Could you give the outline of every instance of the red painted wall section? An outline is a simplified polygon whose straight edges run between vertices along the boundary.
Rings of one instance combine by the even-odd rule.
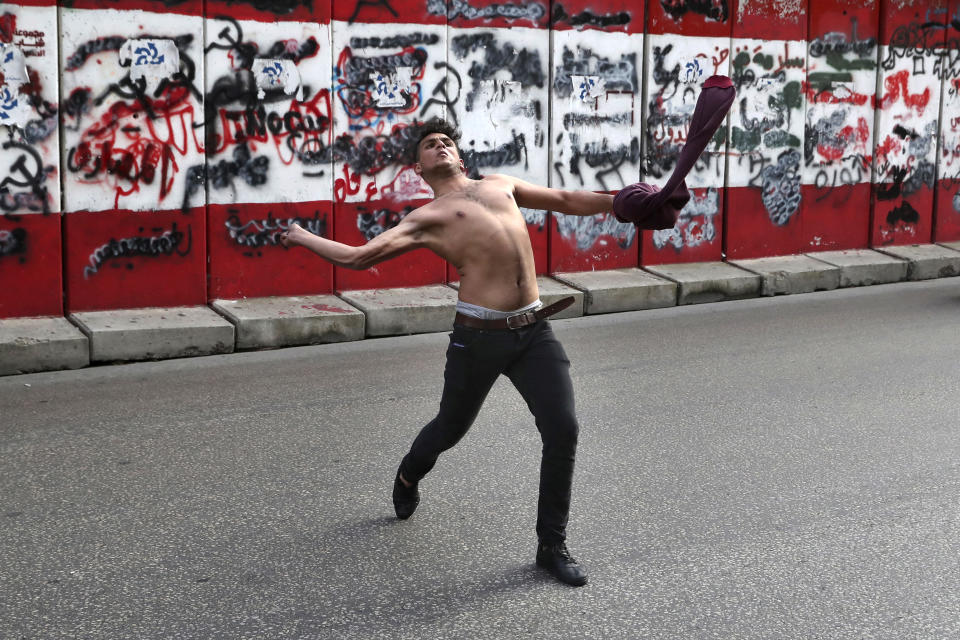
[[[596,30],[604,32],[617,32],[639,34],[643,34],[645,21],[644,6],[642,2],[625,3],[621,0],[551,0],[551,22],[553,30]]]
[[[943,100],[938,163],[936,206],[934,217],[934,242],[951,242],[960,241],[960,0],[951,0],[949,14],[946,46],[940,60],[941,67]]]
[[[68,241],[65,250],[66,308],[68,312],[128,308],[201,305],[206,303],[206,271],[205,216],[202,208],[185,211],[135,212],[131,211],[75,212],[65,215],[63,224]]]
[[[42,215],[30,214],[20,216],[8,215],[0,216],[0,306],[0,318],[27,316],[62,315],[61,218],[59,214]]]
[[[650,0],[647,9],[647,34],[675,34],[691,36],[720,37],[728,37],[730,32],[732,0]]]
[[[399,287],[408,287],[444,283],[447,276],[445,261],[426,249],[419,249],[390,260],[363,271],[335,267],[334,284],[336,291]],[[427,200],[402,201],[380,200],[360,203],[337,203],[334,216],[334,240],[353,246],[363,245],[380,233],[397,225],[404,216],[414,209],[425,204]]]
[[[879,17],[879,0],[864,3],[859,0],[825,0],[811,4],[809,16],[807,79],[804,85],[806,105],[805,158],[802,192],[802,246],[805,251],[817,251],[865,248],[869,242],[870,210],[874,128],[873,104],[876,84]]]
[[[938,53],[946,40],[947,0],[907,3],[896,0],[884,0],[881,6],[880,39],[885,45],[881,53],[880,69],[882,75],[875,104],[879,112],[879,123],[875,139],[874,196],[871,226],[871,246],[928,243],[932,237],[937,128],[942,84],[934,71]]]
[[[430,9],[444,3],[434,3],[429,5],[423,0],[338,0],[333,3],[332,12],[333,20],[354,23],[394,23],[427,24],[441,25],[446,24],[446,16],[442,11]]]
[[[750,38],[764,40],[802,40],[806,38],[808,0],[730,0],[736,7],[733,13],[733,38]]]
[[[638,252],[640,233],[634,225],[621,223],[610,213],[587,217],[552,213],[550,247],[550,272],[569,272],[623,268],[637,266],[639,257]]]
[[[332,203],[328,201],[313,202],[221,205],[209,204],[207,213],[209,262],[208,295],[209,299],[301,295],[333,292],[333,266],[303,249],[286,249],[279,243],[279,236],[294,222],[318,236],[333,238],[333,222]]]
[[[274,0],[270,2],[263,2],[256,0],[205,0],[205,17],[214,18],[218,16],[228,16],[237,20],[256,20],[269,22],[278,21],[285,21],[329,23],[331,19],[331,6],[329,1],[313,0],[307,2],[303,0]]]

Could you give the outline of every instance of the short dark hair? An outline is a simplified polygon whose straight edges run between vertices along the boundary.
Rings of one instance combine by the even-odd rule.
[[[460,132],[452,125],[443,118],[435,117],[427,121],[418,125],[418,129],[416,137],[417,142],[414,151],[414,157],[419,162],[419,146],[423,139],[432,134],[437,133],[446,135],[453,141],[459,156],[460,154],[459,141],[461,136]]]

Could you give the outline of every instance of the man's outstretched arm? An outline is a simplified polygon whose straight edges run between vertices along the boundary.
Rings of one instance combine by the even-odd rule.
[[[547,210],[571,215],[588,216],[612,211],[614,195],[584,190],[565,190],[539,186],[511,177],[514,187],[514,196],[519,206],[532,209]]]
[[[380,234],[364,245],[357,247],[334,241],[318,236],[304,229],[295,223],[279,237],[284,247],[303,246],[336,266],[357,270],[367,269],[379,263],[426,245],[423,241],[424,232],[423,223],[420,217],[411,213],[396,226]]]

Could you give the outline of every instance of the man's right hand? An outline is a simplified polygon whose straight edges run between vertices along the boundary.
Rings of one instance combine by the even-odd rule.
[[[298,245],[298,237],[305,231],[295,222],[288,226],[288,229],[280,234],[279,239],[281,244],[286,248]]]

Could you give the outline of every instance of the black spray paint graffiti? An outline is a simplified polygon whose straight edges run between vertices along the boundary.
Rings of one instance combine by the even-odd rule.
[[[89,41],[82,44],[66,59],[65,68],[66,71],[75,71],[81,68],[90,57],[103,52],[112,51],[119,51],[122,46],[126,41],[126,37],[115,36],[111,37],[104,37]]]
[[[674,20],[680,20],[688,13],[703,15],[709,19],[720,22],[726,22],[729,16],[729,10],[727,0],[660,0],[660,3],[666,13],[671,16]]]
[[[893,70],[897,65],[897,61],[902,58],[912,58],[914,62],[913,74],[918,75],[925,73],[923,58],[925,54],[931,53],[942,48],[939,41],[943,36],[945,25],[934,22],[911,22],[911,23],[897,27],[891,36],[890,43],[886,51],[886,56],[879,65],[886,70]]]
[[[226,0],[227,5],[242,4],[250,5],[258,11],[266,13],[272,13],[276,15],[287,15],[292,13],[297,9],[302,6],[312,13],[313,9],[313,0]]]
[[[435,105],[441,109],[441,113],[446,112],[448,118],[454,125],[458,124],[456,104],[458,103],[463,84],[462,79],[456,69],[445,62],[438,62],[433,65],[435,69],[446,69],[446,73],[443,78],[434,89],[430,97],[421,108],[420,115],[421,119],[426,120],[426,113]],[[456,89],[452,93],[448,88],[448,83],[451,79],[456,82]]]
[[[207,46],[204,53],[216,50],[228,51],[236,68],[251,71],[254,59],[287,59],[292,61],[296,64],[305,59],[315,56],[319,51],[319,44],[313,36],[302,42],[298,43],[295,50],[291,48],[289,40],[278,40],[262,52],[256,43],[245,41],[243,31],[239,22],[230,16],[217,15],[215,19],[229,23],[218,34],[218,39]],[[252,94],[256,97],[256,89]],[[249,97],[245,93],[243,97]]]
[[[0,258],[18,255],[21,263],[25,262],[25,256],[27,252],[27,231],[22,228],[16,228],[12,230],[0,230]]]
[[[185,103],[188,98],[187,91],[199,101],[203,99],[202,93],[194,84],[196,77],[196,64],[188,53],[194,39],[194,34],[184,34],[170,38],[178,50],[181,68],[168,78],[163,78],[153,92],[153,99],[168,94],[169,101],[158,101],[168,113],[175,105]],[[111,94],[123,100],[130,100],[140,104],[151,120],[159,117],[155,110],[155,105],[146,91],[147,81],[144,76],[134,80],[128,74],[116,83],[111,84],[93,103],[100,106]],[[149,40],[168,39],[165,35],[141,34],[138,38]],[[131,60],[125,63],[121,62],[121,66],[130,66]],[[179,91],[186,88],[187,92]]]
[[[679,252],[685,247],[695,247],[705,243],[711,243],[716,237],[716,228],[713,220],[719,214],[719,192],[711,187],[703,197],[698,197],[694,195],[681,212],[677,224],[671,229],[653,231],[652,239],[654,246],[658,249],[662,249],[668,246]]]
[[[364,175],[373,176],[390,164],[413,165],[416,161],[416,144],[420,128],[415,126],[397,127],[387,136],[367,136],[357,139],[347,133],[334,140],[333,147],[334,161],[348,163],[352,172]]]
[[[400,17],[395,9],[391,6],[388,0],[358,0],[358,1],[353,12],[348,20],[350,24],[354,23],[363,7],[373,7],[382,6],[392,14],[396,18]]]
[[[614,26],[625,26],[631,21],[631,13],[624,11],[612,14],[596,14],[588,9],[570,16],[560,2],[554,2],[551,17],[551,25],[566,24],[575,27],[589,26],[601,29]]]
[[[472,111],[474,100],[480,92],[480,83],[508,71],[513,81],[525,86],[543,87],[545,82],[545,71],[538,51],[524,48],[518,49],[508,42],[498,46],[495,34],[487,32],[457,36],[451,40],[451,49],[458,58],[465,58],[469,53],[479,50],[484,52],[484,62],[474,61],[466,74],[474,80],[474,87],[467,96],[466,111]],[[539,116],[540,104],[535,100],[534,108]]]
[[[84,278],[88,278],[98,272],[105,262],[116,258],[137,257],[156,257],[175,254],[181,256],[185,256],[189,254],[192,244],[192,227],[188,225],[186,235],[178,229],[175,221],[169,230],[155,236],[138,236],[111,240],[97,248],[89,257],[89,266],[84,266]],[[161,229],[153,229],[155,233]],[[181,247],[186,240],[185,246]]]
[[[669,44],[663,47],[653,47],[652,53],[654,61],[652,77],[657,89],[651,96],[648,107],[647,125],[645,129],[646,146],[643,173],[658,178],[662,177],[671,171],[681,148],[681,143],[670,139],[668,132],[672,130],[684,130],[687,124],[687,118],[681,113],[668,113],[664,105],[679,91],[680,81],[680,63],[675,64],[669,71],[665,65],[666,58],[672,51],[673,45]]]
[[[922,133],[898,124],[894,126],[892,133],[902,140],[907,141],[907,154],[914,159],[909,167],[896,165],[889,162],[878,163],[877,168],[878,174],[884,179],[877,183],[875,190],[877,200],[892,200],[902,196],[908,196],[919,191],[923,186],[934,190],[936,178],[936,165],[926,159],[937,137],[938,122],[934,120],[926,124]]]
[[[49,175],[53,174],[55,170],[52,166],[44,167],[39,153],[29,145],[9,139],[2,144],[2,150],[18,149],[22,152],[16,158],[6,171],[6,175],[0,183],[0,210],[7,212],[22,210],[50,213],[48,191],[44,183]],[[24,191],[15,191],[10,188],[24,187]]]
[[[349,42],[351,49],[371,48],[394,49],[403,49],[409,47],[424,45],[436,45],[439,41],[439,36],[434,33],[427,34],[421,33],[413,33],[411,34],[401,34],[385,37],[352,37]]]
[[[326,237],[327,227],[327,216],[316,212],[312,218],[292,217],[282,220],[274,219],[272,213],[268,213],[267,218],[260,220],[251,220],[242,224],[235,210],[228,210],[231,214],[224,223],[231,239],[238,245],[242,247],[257,248],[280,245],[280,235],[289,229],[290,225],[295,223],[314,234],[322,237]]]
[[[890,227],[895,228],[899,225],[915,225],[919,223],[919,213],[907,202],[903,202],[900,206],[896,207],[889,212],[886,217],[886,222]]]
[[[638,78],[636,60],[636,54],[622,54],[618,60],[612,60],[594,53],[590,48],[580,48],[575,52],[564,46],[561,56],[561,62],[555,69],[554,89],[560,98],[569,98],[574,92],[572,75],[598,76],[604,83],[607,90],[636,93],[638,89]]]
[[[233,149],[233,160],[222,160],[215,164],[191,166],[187,171],[186,186],[182,210],[187,211],[190,205],[190,199],[196,192],[200,191],[208,180],[215,189],[221,189],[232,188],[234,178],[239,178],[252,187],[260,186],[266,183],[269,169],[269,158],[265,156],[253,156],[246,144],[240,144]]]
[[[633,125],[633,114],[629,112],[613,114],[592,114],[570,113],[564,114],[563,121],[564,128],[568,130],[573,127],[583,126],[590,127],[598,127],[603,124],[610,125],[622,125],[628,127]]]
[[[471,6],[466,0],[427,0],[427,11],[433,15],[445,15],[449,21],[462,16],[466,20],[503,18],[510,20],[528,20],[536,24],[546,13],[545,6],[537,2],[524,2],[520,4],[505,3],[501,4],[492,4],[479,8]]]
[[[264,51],[260,51],[256,43],[244,41],[242,26],[235,20],[226,16],[216,18],[228,23],[218,34],[219,41],[210,44],[205,51],[226,50],[240,68],[237,72],[216,79],[204,102],[207,152],[216,154],[232,145],[244,145],[248,142],[268,142],[268,134],[275,140],[281,140],[299,162],[308,167],[319,167],[318,171],[304,171],[302,175],[309,177],[324,176],[324,167],[332,162],[331,150],[325,140],[331,124],[329,117],[318,110],[315,102],[323,97],[304,83],[300,88],[303,93],[299,106],[285,110],[268,110],[269,106],[281,103],[289,105],[291,98],[282,88],[266,90],[262,98],[251,71],[255,59],[288,59],[298,65],[304,59],[316,56],[320,46],[313,36],[291,48],[288,40],[279,40]],[[191,184],[195,184],[200,172],[194,168]]]
[[[522,161],[525,170],[529,168],[525,136],[512,131],[513,140],[490,150],[482,151],[471,149],[463,149],[461,156],[467,169],[468,177],[473,178],[478,178],[482,175],[479,171],[480,167],[494,168],[519,165]]]
[[[759,174],[750,180],[749,186],[761,189],[761,198],[770,219],[775,225],[784,226],[798,210],[801,202],[800,179],[800,153],[793,149],[788,149],[780,154],[775,165],[771,164],[764,167]]]
[[[828,65],[839,71],[850,69],[850,63],[844,59],[845,55],[852,53],[855,58],[865,60],[875,57],[875,48],[877,44],[876,38],[858,39],[858,22],[856,18],[851,18],[851,37],[848,41],[846,34],[840,31],[828,33],[820,37],[816,37],[808,42],[808,56],[815,58],[826,57]]]
[[[402,219],[414,209],[408,205],[398,212],[385,208],[370,211],[363,207],[359,207],[360,213],[357,218],[357,228],[368,242],[376,237],[385,231],[397,226]]]
[[[411,76],[419,76],[427,60],[427,51],[419,48],[392,55],[366,57],[351,55],[345,61],[341,71],[346,80],[346,84],[353,88],[366,88],[372,84],[371,71],[375,74],[390,75],[399,67],[408,67],[412,69]]]
[[[604,177],[612,173],[617,175],[616,184],[626,184],[630,181],[620,174],[620,169],[624,163],[637,164],[641,157],[639,140],[634,136],[629,145],[621,145],[613,148],[609,147],[606,139],[582,144],[577,133],[570,133],[569,137],[572,150],[572,154],[569,163],[570,174],[578,177],[582,186],[585,183],[581,168],[581,161],[585,162],[591,169],[597,169],[596,178],[604,191],[609,190]]]
[[[632,224],[619,222],[613,214],[608,214],[597,216],[576,216],[559,214],[554,216],[559,233],[566,238],[573,238],[579,251],[591,250],[601,237],[606,236],[612,238],[619,248],[626,249],[632,246],[636,238],[638,228]]]

